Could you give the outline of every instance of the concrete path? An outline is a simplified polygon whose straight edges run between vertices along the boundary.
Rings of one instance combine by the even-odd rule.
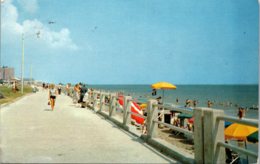
[[[0,128],[1,136],[1,157],[0,162],[9,163],[105,163],[175,163],[176,161],[163,155],[144,143],[138,138],[120,129],[110,122],[104,119],[90,110],[76,107],[72,102],[70,98],[64,95],[58,96],[55,110],[52,112],[47,104],[47,91],[42,91],[25,97],[12,104],[1,108],[1,124]]]

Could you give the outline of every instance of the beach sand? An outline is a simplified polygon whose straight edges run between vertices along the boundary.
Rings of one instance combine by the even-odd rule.
[[[175,134],[174,131],[169,128],[162,128],[164,129],[159,129],[158,134],[158,136],[159,138],[164,140],[171,144],[176,146],[177,147],[190,154],[194,154],[194,145],[192,140],[188,140],[183,134]]]

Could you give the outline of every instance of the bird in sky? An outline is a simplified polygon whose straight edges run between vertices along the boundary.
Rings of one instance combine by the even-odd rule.
[[[54,21],[49,21],[48,24],[53,24],[57,22]]]
[[[40,39],[40,31],[39,31],[36,33],[38,39],[39,37]]]

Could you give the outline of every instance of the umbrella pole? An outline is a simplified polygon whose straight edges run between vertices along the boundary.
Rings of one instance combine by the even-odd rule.
[[[163,92],[162,103],[163,107],[162,108],[162,122],[164,123],[165,122],[164,119],[164,90],[163,88]]]
[[[245,140],[244,143],[245,141],[245,149],[247,149],[247,145]],[[249,163],[248,154],[247,156],[247,164]]]
[[[163,94],[162,101],[162,105],[164,105],[164,88],[163,90]]]

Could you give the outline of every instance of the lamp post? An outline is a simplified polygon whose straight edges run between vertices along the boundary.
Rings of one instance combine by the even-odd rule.
[[[21,68],[21,92],[23,95],[24,91],[24,43],[25,37],[23,32],[22,35],[22,53]],[[39,30],[36,34],[37,38],[41,37],[40,36],[40,32]]]
[[[23,95],[24,91],[24,33],[22,33],[22,56],[21,71],[21,92]]]

